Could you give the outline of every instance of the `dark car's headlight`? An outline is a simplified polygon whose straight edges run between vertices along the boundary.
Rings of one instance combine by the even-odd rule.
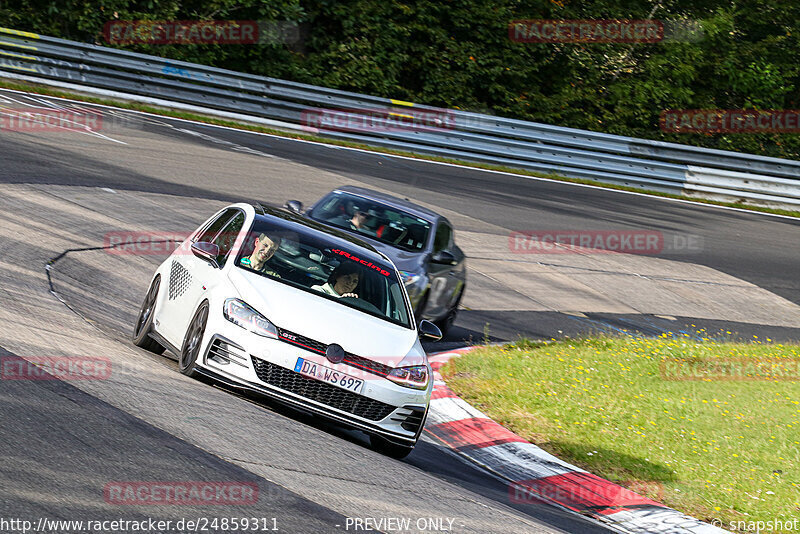
[[[266,318],[250,306],[241,300],[233,298],[230,298],[225,300],[223,311],[225,318],[243,328],[258,335],[277,339],[278,335],[277,328]]]
[[[412,298],[418,294],[426,281],[424,276],[425,275],[408,271],[399,271],[400,274],[407,291]]]
[[[416,389],[426,389],[429,379],[429,371],[426,365],[403,367],[392,369],[387,376],[388,379],[400,385]]]
[[[416,284],[420,279],[422,275],[415,273],[408,271],[399,271],[402,277],[403,282],[405,286]]]

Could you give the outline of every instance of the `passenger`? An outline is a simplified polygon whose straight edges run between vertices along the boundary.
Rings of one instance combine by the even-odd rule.
[[[271,237],[261,233],[254,241],[254,249],[252,253],[249,257],[242,258],[240,262],[241,265],[268,275],[280,278],[279,274],[268,267],[267,262],[275,254],[281,243],[281,238],[276,236]]]
[[[349,262],[342,262],[330,273],[327,284],[321,285],[315,285],[311,288],[336,297],[347,297],[358,298],[357,294],[353,292],[359,284],[359,268],[356,264]]]

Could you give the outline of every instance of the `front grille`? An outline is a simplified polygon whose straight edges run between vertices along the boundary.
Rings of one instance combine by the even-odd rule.
[[[342,363],[375,374],[382,376],[386,376],[394,368],[390,366],[361,356],[345,352],[345,358]],[[318,354],[325,354],[327,348],[326,344],[298,334],[279,328],[278,331],[278,336],[280,340],[294,345]]]
[[[308,378],[293,371],[252,356],[253,364],[257,375],[260,380],[268,384],[303,397],[372,421],[382,420],[396,409],[395,407],[343,389],[312,378]]]

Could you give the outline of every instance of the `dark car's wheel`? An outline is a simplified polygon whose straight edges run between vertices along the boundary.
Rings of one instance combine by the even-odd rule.
[[[198,374],[195,368],[195,364],[199,355],[202,345],[202,341],[206,326],[209,306],[207,300],[197,310],[187,330],[179,359],[179,369],[182,374],[191,377],[196,377]]]
[[[450,329],[453,325],[457,316],[458,310],[463,293],[463,288],[453,307],[449,311],[445,317],[434,322],[440,330],[442,334],[442,340],[447,336]]]
[[[157,354],[162,354],[166,349],[148,335],[151,330],[157,297],[160,286],[160,276],[157,276],[153,281],[146,295],[135,324],[132,337],[132,341],[136,346]]]
[[[413,449],[413,447],[393,443],[380,436],[374,435],[370,435],[370,445],[375,451],[395,459],[402,459],[409,455]]]
[[[419,301],[416,308],[414,312],[417,325],[423,318],[423,314],[427,305],[427,303],[430,291],[426,291]]]

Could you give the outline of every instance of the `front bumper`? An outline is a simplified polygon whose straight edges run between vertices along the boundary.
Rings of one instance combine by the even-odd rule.
[[[198,372],[233,387],[265,395],[299,409],[313,413],[371,434],[379,435],[395,443],[413,447],[421,433],[429,406],[432,384],[425,390],[416,390],[398,385],[385,378],[345,364],[332,364],[324,356],[282,341],[260,337],[226,321],[214,321],[214,330],[207,328],[202,360],[196,363]],[[362,393],[358,394],[338,386],[301,375],[293,370],[298,358],[314,362],[346,374],[364,379]]]

